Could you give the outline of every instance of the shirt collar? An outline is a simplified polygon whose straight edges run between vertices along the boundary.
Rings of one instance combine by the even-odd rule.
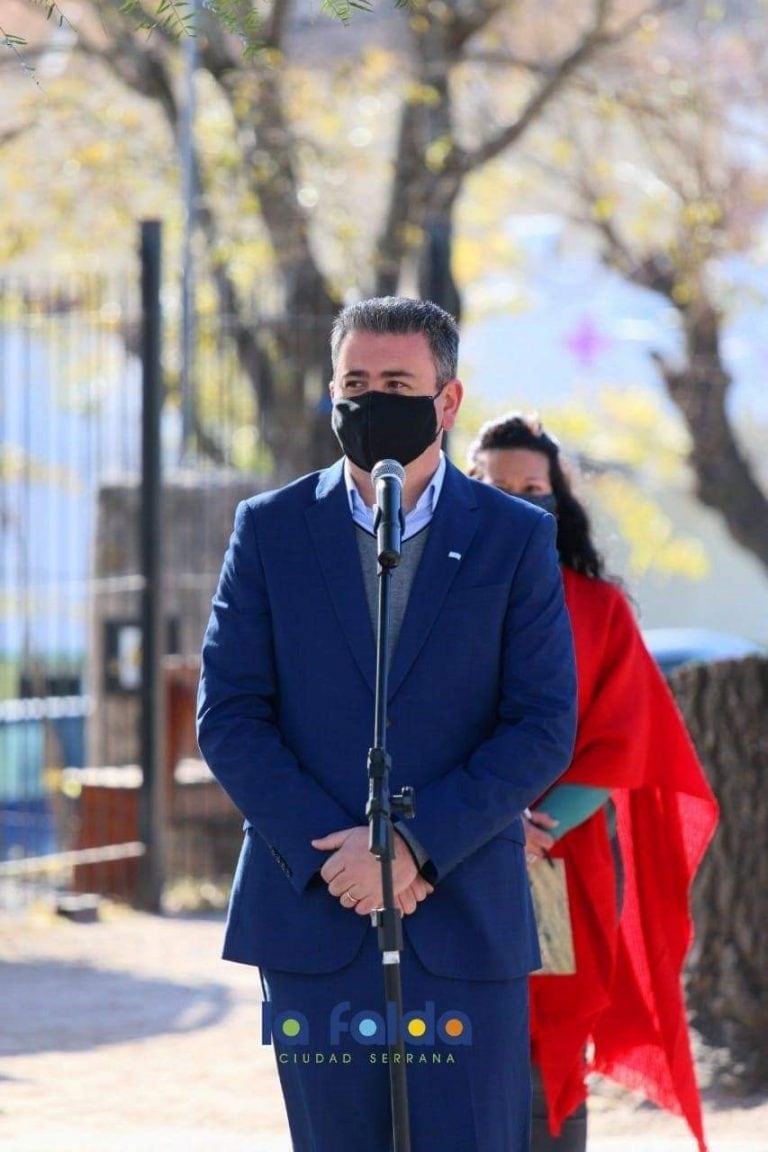
[[[433,514],[441,492],[446,472],[446,458],[444,453],[441,449],[437,469],[412,510],[406,514],[406,520],[417,513],[429,512]],[[351,474],[348,460],[344,460],[344,478],[351,514],[360,513],[372,515],[372,511],[362,498]]]

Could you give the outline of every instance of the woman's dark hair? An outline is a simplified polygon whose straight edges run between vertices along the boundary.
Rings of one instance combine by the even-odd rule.
[[[514,449],[526,449],[542,453],[548,460],[550,482],[556,499],[557,547],[561,563],[574,571],[593,578],[605,578],[605,562],[592,543],[590,521],[585,509],[573,494],[570,481],[562,463],[558,441],[546,433],[537,417],[512,412],[484,424],[468,450],[469,475],[482,479],[483,469],[480,455],[487,451]]]

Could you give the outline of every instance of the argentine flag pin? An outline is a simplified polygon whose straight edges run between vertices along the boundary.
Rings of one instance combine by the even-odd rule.
[[[461,553],[453,551],[449,551],[448,557],[457,561],[461,559]]]

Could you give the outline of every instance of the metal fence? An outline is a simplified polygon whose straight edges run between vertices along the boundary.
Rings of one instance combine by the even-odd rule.
[[[185,441],[184,408],[173,382],[180,376],[169,335],[177,319],[166,314],[166,388],[156,430],[163,500],[153,508],[146,489],[146,318],[139,286],[80,276],[56,281],[0,279],[0,723],[0,907],[8,909],[36,898],[96,892],[131,901],[141,900],[149,853],[161,887],[227,883],[238,847],[240,819],[199,758],[194,733],[197,654],[236,502],[267,482],[251,467],[260,461],[259,416],[253,388],[243,375],[226,324],[215,317],[196,325],[194,402],[199,430],[215,433],[216,458]],[[150,732],[152,750],[147,752],[147,523],[162,554],[161,589],[152,590],[160,648],[151,652],[159,722]]]

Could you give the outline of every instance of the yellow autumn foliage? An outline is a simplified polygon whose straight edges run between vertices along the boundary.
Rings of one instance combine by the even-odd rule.
[[[38,460],[27,453],[19,445],[12,443],[0,444],[0,480],[3,484],[30,483],[48,484],[61,490],[72,492],[82,491],[82,484],[77,472],[64,466],[53,464]]]
[[[672,522],[658,502],[652,499],[626,478],[615,474],[595,477],[591,486],[602,506],[614,522],[628,549],[628,562],[630,573],[635,579],[652,570],[664,574],[682,576],[692,580],[701,580],[709,574],[709,560],[701,541],[693,537],[676,533]]]

